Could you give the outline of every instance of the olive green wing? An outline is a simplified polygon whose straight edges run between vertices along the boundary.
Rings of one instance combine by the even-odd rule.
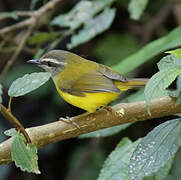
[[[105,75],[98,71],[94,71],[86,73],[80,77],[75,82],[71,82],[71,86],[67,89],[63,89],[59,88],[63,91],[73,95],[82,97],[85,96],[85,93],[89,93],[106,92],[111,92],[120,93],[120,91],[115,85],[113,81],[113,80],[108,77],[105,76]]]
[[[105,76],[106,77],[110,79],[119,81],[123,82],[127,82],[128,81],[126,77],[117,72],[110,68],[104,65],[100,64],[99,67],[99,72]]]

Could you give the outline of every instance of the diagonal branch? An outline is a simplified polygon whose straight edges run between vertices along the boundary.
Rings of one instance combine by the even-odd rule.
[[[61,121],[58,121],[44,125],[30,128],[27,128],[26,130],[32,141],[32,143],[36,145],[38,149],[42,148],[48,144],[71,138],[76,137],[82,134],[94,131],[105,128],[127,123],[132,122],[142,121],[151,119],[161,117],[172,115],[177,113],[181,113],[181,105],[175,106],[175,99],[168,97],[163,97],[152,100],[150,108],[151,110],[151,116],[148,115],[145,105],[145,102],[143,101],[132,103],[127,103],[119,104],[113,107],[113,111],[109,111],[105,109],[101,109],[93,113],[87,113],[74,117],[72,120],[80,126],[80,130],[71,125]],[[11,148],[12,138],[0,143],[0,164],[5,164],[11,162]]]
[[[52,0],[50,1],[46,4],[37,10],[36,11],[28,12],[26,13],[29,15],[31,15],[31,17],[25,20],[20,22],[4,28],[0,30],[0,35],[2,35],[11,31],[12,31],[22,28],[26,27],[30,25],[36,24],[37,20],[41,19],[41,17],[42,17],[46,14],[48,10],[53,10],[53,9],[58,3],[62,1],[63,0]],[[38,24],[40,27],[41,23],[44,23],[44,21],[38,21],[40,23]],[[20,14],[22,15],[19,11],[18,14],[19,12],[19,16]],[[25,14],[24,10],[23,13],[24,14]]]

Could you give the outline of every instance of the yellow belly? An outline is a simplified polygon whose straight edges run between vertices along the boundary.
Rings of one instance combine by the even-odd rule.
[[[96,93],[84,93],[87,95],[84,97],[80,97],[72,95],[68,93],[63,92],[59,89],[57,89],[59,93],[65,101],[66,101],[71,104],[75,106],[83,109],[89,112],[93,112],[100,107],[106,105],[112,101],[114,101],[119,95],[119,93],[106,92]]]

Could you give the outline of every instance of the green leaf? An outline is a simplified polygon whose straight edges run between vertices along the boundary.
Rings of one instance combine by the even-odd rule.
[[[177,98],[175,105],[176,106],[180,104],[181,104],[181,89],[177,89],[179,90],[169,91],[168,90],[168,95],[174,98]]]
[[[31,45],[42,45],[44,43],[50,42],[55,40],[60,33],[54,32],[36,32],[35,34],[28,39],[28,43]]]
[[[178,97],[177,96],[176,106],[180,104],[181,104],[181,91]]]
[[[181,65],[180,59],[179,61],[178,58],[177,58],[173,55],[168,55],[164,57],[157,63],[157,65],[160,71],[170,67],[173,66],[177,65]]]
[[[168,160],[168,161],[165,165],[165,166],[160,168],[157,172],[148,177],[143,178],[143,180],[165,180],[166,176],[167,177],[170,170],[172,166],[174,157],[171,158],[173,159]]]
[[[177,89],[181,89],[181,75],[179,75],[177,79],[176,84]]]
[[[13,12],[1,12],[0,15],[0,20],[6,18],[11,18],[17,20],[18,20],[18,16],[17,16],[15,11]]]
[[[171,48],[175,48],[176,47],[181,46],[181,35],[180,37],[181,31],[181,26],[180,26],[176,28],[167,35],[154,41],[153,41],[140,50],[136,53],[124,59],[118,64],[113,66],[114,69],[120,72],[122,73],[120,74],[126,74],[130,72],[136,68],[137,67],[146,62],[152,58],[160,53],[165,51]]]
[[[180,140],[181,132],[181,119],[174,119],[176,120],[171,120],[164,123],[160,125],[155,128],[143,138],[141,142],[137,147],[130,160],[129,171],[131,178],[129,179],[133,179],[140,180],[145,176],[149,176],[156,172],[168,162],[174,155],[180,146],[181,144],[181,138]]]
[[[98,180],[114,180],[118,179],[123,180],[129,180],[128,167],[131,156],[136,147],[140,141],[141,140],[137,140],[137,141],[133,143],[127,138],[123,138],[123,139],[117,146],[115,150],[111,152],[111,153],[108,157],[104,163],[98,178]]]
[[[4,134],[7,136],[12,136],[10,137],[15,136],[18,134],[18,133],[15,128],[11,128],[11,129],[4,131]]]
[[[138,20],[141,16],[146,7],[147,3],[148,5],[148,0],[131,0],[131,2],[129,4],[128,10],[130,14],[131,19],[136,20]]]
[[[158,97],[162,95],[163,95],[164,90],[174,81],[179,74],[181,74],[181,65],[174,65],[170,67],[169,67],[166,69],[162,70],[159,72],[153,75],[146,85],[144,93],[145,93],[145,96],[147,109],[150,115],[149,103],[150,104],[151,99],[156,98],[154,97]]]
[[[177,49],[169,51],[165,52],[168,53],[175,55],[177,58],[181,59],[181,49]]]
[[[88,41],[93,38],[97,35],[103,32],[108,29],[111,25],[114,19],[115,15],[115,9],[106,8],[104,11],[93,19],[88,20],[84,26],[83,29],[78,32],[78,34],[73,35],[71,38],[71,43],[70,43],[66,46],[70,49],[75,47]]]
[[[103,129],[95,131],[96,132],[92,132],[78,136],[81,138],[92,138],[96,137],[94,138],[105,137],[110,136],[116,134],[125,129],[131,125],[131,123],[127,123],[129,124],[125,124],[113,127]]]
[[[22,77],[15,80],[10,87],[8,91],[8,95],[12,97],[16,97],[24,95],[38,88],[44,84],[44,83],[48,81],[51,76],[52,75],[48,72],[39,72],[41,73],[37,73],[27,74]]]
[[[30,6],[30,10],[34,10],[36,5],[37,4],[39,0],[31,0]]]
[[[12,145],[12,149],[11,156],[12,154],[12,159],[15,163],[15,165],[21,169],[23,171],[31,172],[36,174],[40,174],[40,172],[38,168],[38,163],[37,148],[32,144],[25,144],[25,137],[18,133],[16,136],[15,135],[13,141]]]
[[[72,30],[76,29],[86,22],[99,12],[106,7],[111,5],[115,0],[99,0],[91,1],[83,0],[85,1],[81,1],[74,6],[74,7],[71,11],[67,13],[62,15],[62,14],[56,17],[52,20],[51,24],[56,25],[58,25],[64,27],[68,27]]]

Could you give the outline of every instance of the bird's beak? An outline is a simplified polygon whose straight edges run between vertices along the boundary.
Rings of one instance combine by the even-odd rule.
[[[26,61],[29,63],[41,65],[41,61],[38,59],[34,59]]]

